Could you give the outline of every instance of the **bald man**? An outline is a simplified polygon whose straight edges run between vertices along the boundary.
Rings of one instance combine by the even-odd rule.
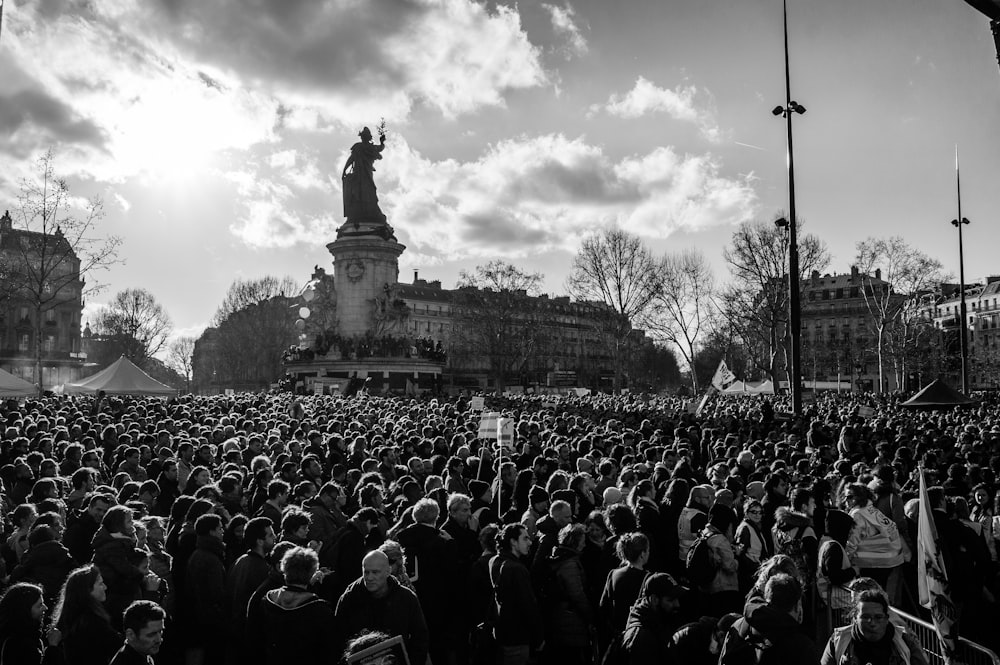
[[[411,663],[426,663],[430,639],[427,627],[418,599],[412,591],[400,585],[390,573],[389,560],[383,552],[377,550],[367,554],[362,561],[362,576],[348,586],[337,604],[336,613],[341,649],[348,639],[365,630],[375,630],[403,638]]]

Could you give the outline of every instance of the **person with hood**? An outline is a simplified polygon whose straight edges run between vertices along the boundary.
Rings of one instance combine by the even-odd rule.
[[[850,625],[836,629],[825,646],[820,665],[927,665],[928,661],[919,641],[906,628],[891,621],[888,599],[885,594],[874,590],[861,591],[854,601],[854,618]]]
[[[722,648],[726,635],[732,626],[742,615],[738,613],[728,613],[718,619],[710,616],[703,616],[697,621],[683,625],[675,632],[672,638],[672,654],[675,661],[684,665],[718,665],[719,654]]]
[[[654,573],[646,577],[640,590],[639,597],[630,610],[624,631],[621,637],[621,647],[625,657],[621,660],[628,665],[667,665],[677,662],[672,655],[672,637],[680,625],[680,616],[681,598],[685,590],[667,573]]]
[[[93,538],[94,564],[99,568],[107,590],[106,606],[114,624],[118,624],[126,607],[134,600],[141,597],[141,591],[145,574],[130,560],[136,545],[135,530],[131,509],[125,506],[113,506],[104,516],[101,527]]]
[[[720,665],[727,665],[745,662],[755,662],[759,665],[816,665],[818,658],[815,642],[803,633],[800,625],[802,617],[802,586],[796,577],[782,572],[769,578],[764,589],[764,602],[748,604],[743,617],[735,622],[726,637],[719,660]]]
[[[36,525],[29,533],[28,540],[29,548],[19,564],[15,567],[11,574],[10,583],[31,582],[39,584],[43,589],[46,603],[50,608],[54,606],[63,584],[71,571],[76,568],[76,564],[66,548],[59,542],[56,530],[47,525]]]
[[[315,552],[307,548],[293,547],[283,557],[280,564],[284,585],[266,593],[260,603],[259,611],[254,613],[255,623],[248,626],[247,634],[251,642],[257,643],[248,652],[256,655],[262,665],[279,665],[291,663],[335,664],[337,656],[335,632],[330,628],[335,624],[334,611],[327,602],[308,590],[308,586],[319,568],[319,559]]]
[[[546,662],[575,665],[589,662],[594,637],[590,628],[594,623],[594,612],[587,595],[587,585],[580,555],[586,543],[586,528],[581,524],[570,524],[559,530],[558,544],[550,556],[548,563],[550,569],[546,586],[548,620],[546,624],[548,629]]]
[[[854,550],[853,564],[860,569],[861,574],[873,578],[884,588],[888,588],[890,576],[905,562],[904,543],[894,521],[883,514],[873,503],[871,491],[864,485],[857,483],[850,483],[844,489],[844,501],[851,515],[858,527],[850,541],[849,547]]]
[[[383,552],[376,550],[367,554],[362,561],[362,576],[349,585],[339,600],[336,607],[334,627],[338,634],[337,644],[346,644],[348,640],[363,631],[379,630],[391,636],[402,636],[411,664],[425,663],[428,657],[429,635],[420,602],[412,591],[403,587],[391,576],[389,560]],[[343,649],[337,649],[332,653],[338,653]]]
[[[710,509],[708,525],[701,531],[701,536],[706,539],[710,557],[715,571],[711,580],[701,588],[703,605],[702,613],[711,616],[720,616],[731,611],[738,611],[741,603],[738,578],[738,563],[733,543],[735,525],[737,520],[735,512],[731,508],[721,505],[715,505]]]
[[[808,593],[813,580],[818,549],[818,541],[813,525],[813,514],[817,504],[810,490],[798,487],[791,493],[791,506],[782,506],[777,509],[775,515],[775,522],[772,528],[772,538],[775,553],[783,554],[793,559],[799,569],[799,577]]]

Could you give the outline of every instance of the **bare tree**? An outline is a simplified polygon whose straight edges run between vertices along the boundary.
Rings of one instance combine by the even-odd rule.
[[[544,311],[538,307],[532,296],[537,296],[543,276],[539,273],[527,273],[513,265],[499,259],[478,267],[472,272],[461,271],[453,303],[456,313],[456,326],[453,335],[454,354],[460,362],[471,356],[488,359],[491,373],[495,379],[498,392],[505,389],[508,378],[522,372],[538,357],[545,340]]]
[[[117,347],[120,353],[141,367],[145,365],[147,360],[163,350],[167,343],[172,327],[171,319],[162,306],[149,291],[141,288],[119,291],[109,304],[104,307],[98,312],[95,323],[95,332]]]
[[[244,388],[258,388],[267,386],[281,375],[282,353],[297,341],[298,333],[294,326],[297,314],[293,297],[301,288],[289,277],[281,278],[267,276],[254,280],[237,279],[230,287],[213,320],[213,326],[203,334],[207,351],[197,357],[193,374],[211,377],[211,382]]]
[[[675,347],[688,367],[693,391],[698,393],[699,387],[695,363],[698,344],[701,338],[710,328],[713,317],[716,313],[714,274],[704,255],[699,250],[688,250],[664,256],[660,263],[661,280],[655,296],[650,327],[654,334]]]
[[[738,227],[723,254],[730,268],[732,283],[721,300],[725,303],[722,311],[747,346],[749,356],[755,366],[769,375],[774,384],[778,385],[778,358],[786,354],[788,330],[788,294],[787,287],[788,245],[786,232],[772,224],[764,222],[746,222]],[[815,270],[823,271],[830,262],[830,256],[825,244],[815,235],[805,234],[798,237],[800,280]]]
[[[567,290],[577,300],[601,303],[609,308],[608,316],[593,317],[593,325],[612,355],[615,371],[614,386],[616,390],[622,386],[622,369],[626,362],[627,338],[633,327],[645,324],[660,284],[657,262],[640,239],[619,229],[609,229],[584,240],[574,260],[570,276],[567,281]]]
[[[857,243],[857,253],[856,262],[860,271],[861,293],[870,315],[870,324],[876,336],[876,351],[879,375],[879,393],[886,389],[884,358],[888,333],[895,326],[902,328],[901,335],[907,336],[906,328],[911,326],[919,315],[918,300],[942,280],[942,263],[911,246],[899,235],[888,238],[869,238]]]
[[[187,390],[190,393],[193,370],[193,358],[196,338],[188,336],[182,336],[172,341],[168,346],[167,359],[167,364],[185,379]]]
[[[97,227],[103,216],[103,204],[98,197],[88,200],[81,211],[70,194],[67,182],[56,176],[54,152],[50,149],[37,160],[38,176],[22,180],[13,222],[17,229],[5,241],[6,258],[5,276],[11,298],[29,309],[33,315],[35,381],[42,391],[43,315],[49,311],[69,306],[80,308],[84,298],[100,291],[104,287],[91,277],[117,263],[121,239],[115,236],[100,236]]]

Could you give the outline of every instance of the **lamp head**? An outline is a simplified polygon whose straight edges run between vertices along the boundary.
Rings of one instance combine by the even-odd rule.
[[[783,115],[785,111],[785,108],[781,106],[776,106],[772,111],[772,115],[778,116]]]
[[[969,225],[970,223],[970,222],[967,218],[963,217],[961,221],[962,224]]]
[[[794,101],[789,104],[792,110],[799,114],[804,114],[807,110],[801,105]]]
[[[784,218],[780,218],[774,222],[774,223],[777,228],[788,228],[789,224],[788,220]]]
[[[950,224],[958,228],[959,224],[958,220],[951,220]]]

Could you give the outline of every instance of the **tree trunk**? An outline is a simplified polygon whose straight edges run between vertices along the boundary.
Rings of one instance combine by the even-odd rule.
[[[40,305],[35,306],[34,328],[33,335],[35,339],[34,350],[35,379],[38,387],[38,394],[41,398],[44,392],[43,384],[42,359],[42,348],[41,309]]]
[[[879,328],[877,332],[877,348],[876,348],[878,367],[879,389],[879,394],[884,393],[885,389],[884,377],[883,354],[883,346],[884,328]]]

